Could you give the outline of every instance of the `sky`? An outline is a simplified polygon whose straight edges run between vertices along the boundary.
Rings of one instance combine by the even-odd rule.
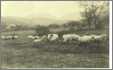
[[[74,1],[2,1],[1,4],[1,16],[7,17],[7,16],[22,17],[27,17],[25,18],[30,17],[46,17],[54,19],[69,20],[76,20],[80,19],[80,12],[84,9],[82,8],[81,8],[79,3]]]
[[[39,24],[46,25],[44,24],[48,25],[46,24],[56,23],[58,24],[63,23],[68,21],[79,20],[82,18],[80,13],[85,9],[83,8],[85,7],[81,6],[81,2],[82,4],[86,4],[88,5],[93,3],[94,4],[99,3],[97,4],[101,5],[102,1],[99,2],[95,1],[84,1],[86,2],[82,1],[1,1],[1,16],[6,18],[7,20],[10,16],[11,17],[15,18],[15,20],[18,20],[18,18],[16,19],[16,17],[19,17],[19,18],[22,17],[21,21],[27,22],[28,24],[28,21],[31,26],[31,23],[35,24]],[[23,18],[27,18],[27,20],[26,20]],[[14,19],[12,20],[14,21]],[[8,22],[9,24],[9,21]]]

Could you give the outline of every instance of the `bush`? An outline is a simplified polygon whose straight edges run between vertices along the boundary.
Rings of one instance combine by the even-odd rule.
[[[36,34],[37,32],[39,36],[46,35],[50,32],[49,31],[48,27],[44,26],[36,26],[36,30],[35,28],[36,32]]]

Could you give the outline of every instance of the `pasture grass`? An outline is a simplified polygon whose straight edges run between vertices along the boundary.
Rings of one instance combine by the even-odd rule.
[[[6,67],[15,68],[49,68],[47,67],[52,68],[59,68],[68,67],[66,68],[71,67],[86,67],[90,68],[95,67],[93,68],[98,67],[108,67],[108,55],[106,54],[83,54],[75,53],[77,54],[69,53],[65,53],[53,52],[43,51],[43,50],[30,47],[22,48],[24,47],[18,48],[6,47],[2,47],[0,48],[0,52],[1,60],[2,60],[0,64],[1,64],[1,67],[5,67],[8,68]]]
[[[34,43],[29,39],[26,38],[26,35],[31,34],[33,34],[31,30],[30,32],[27,31],[23,32],[17,32],[21,37],[19,39],[15,40],[1,40],[0,38],[0,68],[80,68],[78,67],[82,68],[86,67],[87,68],[103,68],[108,67],[109,61],[108,62],[109,57],[107,53],[65,53],[54,51],[55,52],[51,51],[47,51],[40,48],[34,47],[33,48]],[[55,44],[53,45],[45,43],[46,46],[56,46],[59,44]],[[41,44],[38,45],[41,47],[43,47],[43,45]],[[4,33],[2,34],[6,34],[8,33]]]

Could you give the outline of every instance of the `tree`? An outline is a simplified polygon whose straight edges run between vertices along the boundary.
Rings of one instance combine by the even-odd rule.
[[[106,2],[101,3],[101,4],[94,2],[93,2],[90,4],[84,5],[84,9],[85,8],[83,12],[81,13],[83,18],[82,20],[84,24],[85,22],[88,26],[89,30],[92,29],[100,29],[101,28],[103,24],[102,21],[104,18],[102,18],[103,14],[104,14],[109,11],[104,11],[108,9],[106,9],[106,5],[108,8],[108,3]],[[106,17],[105,15],[104,17]]]

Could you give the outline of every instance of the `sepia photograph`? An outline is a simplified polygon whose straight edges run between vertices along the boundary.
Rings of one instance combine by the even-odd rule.
[[[112,67],[112,41],[111,33],[112,27],[112,20],[111,16],[112,12],[110,13],[111,9],[112,1],[1,1],[1,13],[0,34],[0,68],[11,69],[15,69],[13,68],[20,69],[33,69],[41,69],[45,68],[52,69],[52,68],[67,69],[83,69],[90,68],[88,69],[99,68],[103,68],[108,69]]]

